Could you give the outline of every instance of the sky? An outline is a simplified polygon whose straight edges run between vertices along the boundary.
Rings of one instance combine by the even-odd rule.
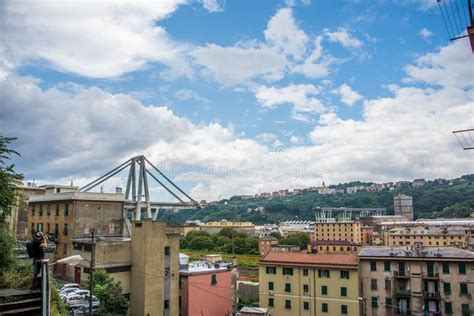
[[[238,194],[252,194],[283,189],[301,188],[359,180],[376,182],[457,177],[474,171],[474,153],[462,150],[451,131],[474,127],[474,63],[468,39],[450,41],[436,0],[370,1],[289,0],[285,1],[256,0],[88,1],[74,1],[0,1],[0,135],[17,138],[12,147],[20,153],[13,161],[26,180],[39,184],[54,183],[83,185],[135,155],[144,155],[196,199],[214,200]],[[464,1],[458,0],[457,16],[460,25],[466,19]],[[109,187],[122,186],[126,175],[119,175],[108,182]],[[152,194],[160,199],[164,191],[153,183]]]

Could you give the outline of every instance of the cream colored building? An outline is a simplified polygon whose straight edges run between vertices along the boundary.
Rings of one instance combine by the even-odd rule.
[[[456,246],[464,248],[467,248],[469,237],[466,227],[456,226],[440,227],[442,226],[416,226],[412,227],[400,227],[392,228],[384,233],[384,244],[388,246],[413,246],[417,243],[421,243],[423,246],[428,247],[432,246],[436,247],[443,246]]]
[[[131,284],[131,293],[130,297],[131,307],[131,315],[150,315],[179,316],[179,247],[180,229],[167,226],[165,222],[159,222],[148,220],[132,223],[132,259]]]
[[[315,222],[315,231],[314,240],[346,240],[358,244],[362,244],[362,227],[361,223],[357,221],[353,221],[335,220],[336,221],[322,222]]]
[[[313,254],[288,252],[284,253],[278,253],[270,251],[261,259],[259,270],[259,292],[260,306],[268,308],[268,315],[276,316],[321,315],[359,315],[358,262],[357,256],[352,254]]]
[[[223,220],[219,221],[215,221],[206,223],[201,226],[201,229],[204,230],[208,231],[210,233],[218,233],[221,229],[226,228],[230,228],[245,232],[245,233],[252,234],[252,236],[255,232],[255,225],[251,222],[235,222]]]
[[[474,303],[471,294],[474,290],[474,253],[472,252],[452,247],[430,247],[424,248],[419,244],[413,248],[402,247],[372,246],[364,247],[359,254],[359,265],[361,296],[363,300],[363,314],[368,316],[375,315],[426,315],[433,314],[469,316],[474,312]]]

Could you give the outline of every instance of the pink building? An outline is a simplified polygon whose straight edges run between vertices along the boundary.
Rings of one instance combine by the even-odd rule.
[[[211,264],[203,261],[192,262],[180,269],[180,316],[232,316],[233,297],[232,280],[232,270],[230,265],[226,263],[219,263]]]

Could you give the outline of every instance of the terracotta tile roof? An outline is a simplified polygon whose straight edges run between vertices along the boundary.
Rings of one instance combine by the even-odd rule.
[[[328,266],[358,266],[358,259],[357,255],[349,254],[317,254],[301,253],[291,252],[285,253],[273,252],[269,252],[259,261],[263,264],[277,264],[300,265]]]

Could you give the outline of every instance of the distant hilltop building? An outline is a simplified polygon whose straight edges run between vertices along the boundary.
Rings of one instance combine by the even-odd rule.
[[[403,216],[407,219],[409,220],[413,220],[414,218],[413,204],[413,200],[411,196],[406,195],[402,194],[398,194],[398,195],[394,197],[394,214]]]

